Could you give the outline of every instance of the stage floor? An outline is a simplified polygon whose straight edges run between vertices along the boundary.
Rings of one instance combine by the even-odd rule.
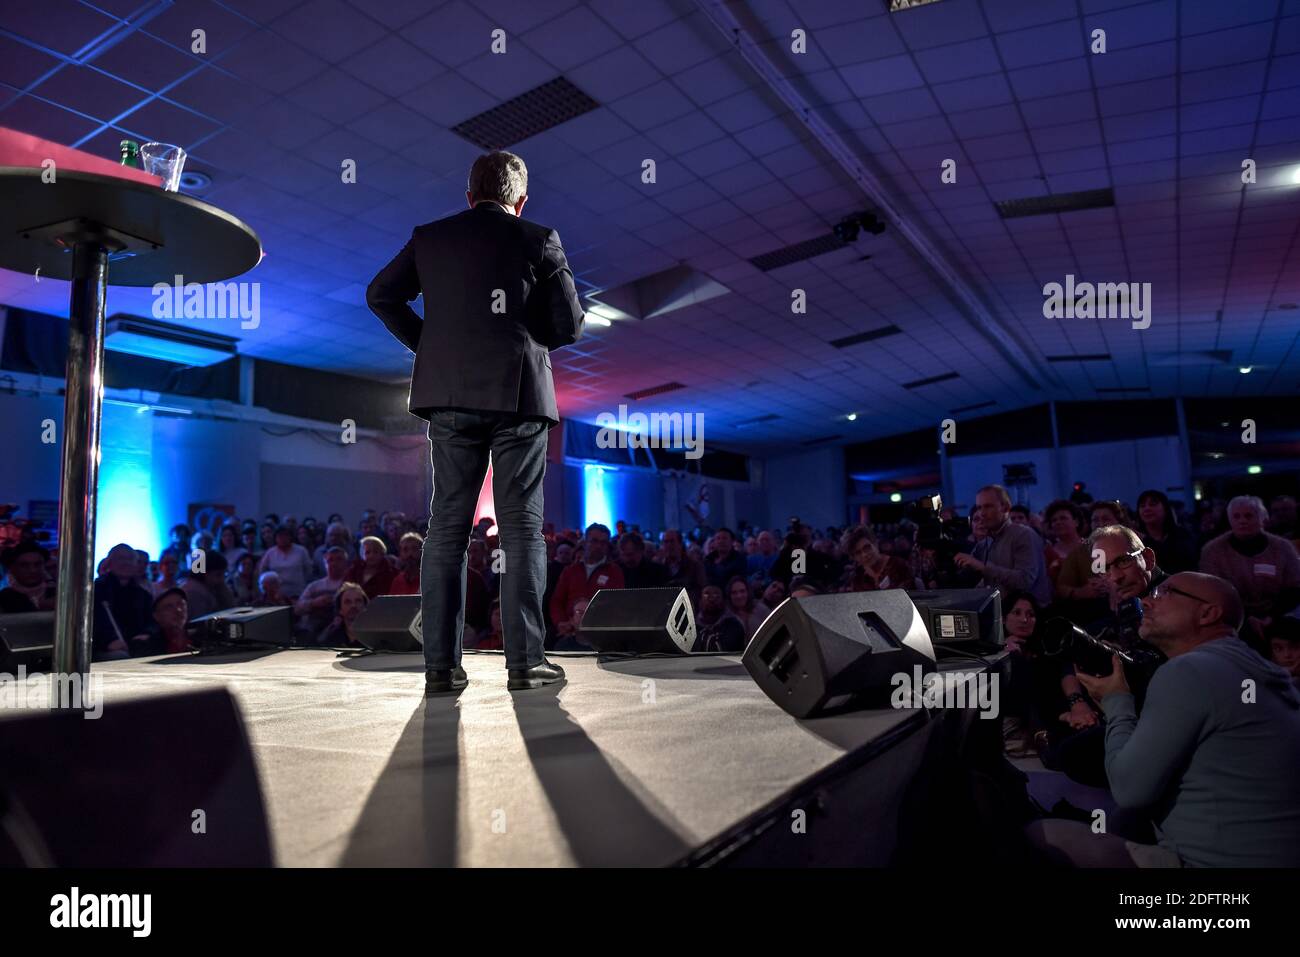
[[[469,686],[460,696],[423,697],[423,659],[409,654],[343,658],[319,649],[218,657],[172,656],[96,664],[106,708],[130,698],[224,686],[235,695],[250,731],[279,866],[468,866],[669,865],[840,760],[927,721],[925,712],[881,710],[796,722],[765,697],[733,655],[600,661],[594,656],[556,657],[568,674],[567,682],[536,691],[506,692],[504,660],[499,654],[465,654]]]

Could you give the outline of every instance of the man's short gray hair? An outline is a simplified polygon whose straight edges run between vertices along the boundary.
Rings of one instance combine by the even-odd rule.
[[[1109,538],[1124,539],[1128,544],[1127,552],[1133,553],[1142,551],[1146,546],[1138,534],[1131,528],[1121,525],[1111,525],[1101,527],[1093,531],[1089,537],[1088,541],[1090,549],[1095,549],[1098,542],[1103,539]]]
[[[1228,513],[1241,506],[1253,507],[1259,515],[1261,521],[1267,521],[1270,516],[1262,499],[1256,496],[1248,496],[1244,495],[1235,497],[1231,499],[1228,505]]]
[[[481,155],[474,163],[469,174],[468,187],[472,202],[493,201],[513,208],[527,193],[527,169],[523,160],[517,155],[504,151],[495,151]]]

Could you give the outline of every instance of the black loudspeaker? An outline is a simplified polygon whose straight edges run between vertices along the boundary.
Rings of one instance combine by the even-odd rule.
[[[886,699],[895,673],[911,675],[917,665],[924,674],[935,670],[935,654],[925,618],[902,589],[786,598],[761,625],[743,654],[742,662],[761,689],[782,708],[799,719],[877,698]]]
[[[293,642],[293,615],[291,606],[250,607],[242,606],[218,611],[193,619],[186,627],[194,642],[202,648],[233,644],[291,646]]]
[[[224,688],[191,693],[89,704],[103,708],[93,720],[80,711],[44,711],[0,718],[0,819],[0,866],[75,867],[272,866],[274,862],[261,789],[245,726],[234,699]]]
[[[406,652],[419,652],[422,648],[421,596],[417,595],[403,596],[381,596],[371,601],[354,622],[352,627],[354,636],[365,647],[373,651]]]
[[[25,666],[28,672],[48,670],[51,663],[55,613],[50,611],[0,615],[0,672],[16,675],[18,666]]]
[[[689,596],[684,588],[667,587],[635,589],[601,589],[592,598],[583,616],[578,638],[599,652],[614,652],[638,654],[688,654],[696,641],[695,617]]]

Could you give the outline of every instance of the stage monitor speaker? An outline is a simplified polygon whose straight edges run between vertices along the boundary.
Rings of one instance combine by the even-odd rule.
[[[352,627],[354,636],[365,647],[373,651],[404,652],[419,652],[422,648],[421,595],[404,596],[382,596],[372,600],[358,616]]]
[[[55,613],[51,610],[0,615],[0,672],[16,675],[18,666],[25,666],[28,673],[49,669],[51,663]]]
[[[762,690],[776,703],[798,719],[853,705],[887,701],[894,674],[911,674],[916,665],[925,673],[935,671],[935,654],[922,613],[902,589],[870,592],[841,593],[787,598],[764,621],[744,651],[741,661]]]
[[[695,618],[689,595],[683,587],[631,589],[601,589],[593,596],[583,616],[578,638],[599,652],[642,654],[685,654],[690,652],[696,640]]]
[[[920,609],[933,643],[940,645],[972,645],[990,649],[999,649],[1005,645],[1000,591],[996,588],[971,588],[909,592],[909,597]]]
[[[190,693],[100,702],[101,711],[43,711],[0,718],[0,813],[0,866],[103,867],[170,867],[273,866],[274,860],[261,788],[245,726],[234,698],[223,688]]]
[[[293,642],[293,615],[291,606],[252,607],[243,606],[217,611],[194,619],[186,626],[189,633],[200,649],[216,645],[271,645],[289,648]]]

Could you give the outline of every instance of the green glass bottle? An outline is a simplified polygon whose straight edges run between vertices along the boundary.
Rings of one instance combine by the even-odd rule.
[[[139,154],[139,145],[136,141],[130,140],[122,140],[120,143],[121,165],[137,169],[143,169]]]

